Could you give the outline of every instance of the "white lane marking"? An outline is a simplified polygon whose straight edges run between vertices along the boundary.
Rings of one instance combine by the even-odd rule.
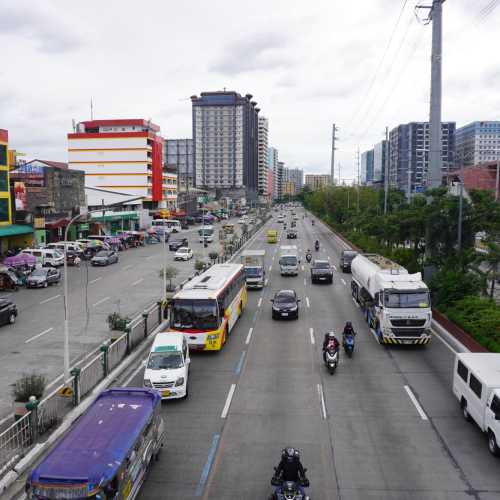
[[[304,278],[304,286],[306,286],[306,278]]]
[[[221,414],[221,418],[224,419],[226,418],[229,410],[234,393],[235,392],[236,384],[231,384],[231,386],[228,393],[224,407]]]
[[[325,419],[326,419],[326,408],[324,396],[323,389],[321,384],[317,384],[317,389],[321,404],[322,418]]]
[[[34,340],[52,331],[53,329],[53,327],[51,327],[25,341],[25,344],[29,343]]]
[[[247,346],[250,342],[253,331],[253,327],[252,326],[249,330],[248,334],[245,341],[245,343]]]
[[[337,269],[335,265],[333,263],[332,266],[335,271],[337,271]]]
[[[124,267],[123,270],[127,270],[133,267],[133,265],[128,265]]]
[[[307,307],[310,307],[310,304],[309,299],[310,298],[306,297],[306,303]]]
[[[40,302],[40,304],[44,304],[56,299],[60,297],[61,295],[59,294],[44,300]]]
[[[311,343],[313,345],[315,345],[315,339],[314,334],[312,326],[309,330]]]
[[[273,255],[272,259],[273,263],[275,259],[275,255]]]
[[[260,297],[258,303],[258,307],[261,307],[262,303],[262,297]]]
[[[369,332],[370,331],[377,342],[378,344],[379,342],[379,337],[378,337],[376,332],[373,328],[369,328]]]
[[[304,265],[301,266],[302,270],[303,272],[305,268],[304,269]]]
[[[412,402],[417,410],[417,411],[422,419],[423,420],[427,422],[428,418],[426,414],[415,396],[408,385],[405,385],[404,388]]]
[[[92,306],[95,307],[101,304],[110,299],[109,295],[108,297],[106,297],[93,304]]]
[[[135,286],[142,282],[144,279],[145,278],[141,278],[132,283],[132,286]]]
[[[329,254],[328,257],[327,257],[330,262],[330,260],[331,258]]]
[[[269,271],[273,270],[272,269],[272,265],[269,266]]]
[[[94,279],[90,281],[89,280],[89,284],[91,284],[95,283],[100,280],[102,279],[102,277],[98,277]]]
[[[341,279],[341,283],[342,281],[343,285],[346,285],[346,283],[344,279],[342,277]]]
[[[143,362],[141,361],[140,360],[139,365],[133,372],[126,380],[123,384],[124,387],[127,387],[129,383],[133,380],[140,371],[142,369],[144,369]],[[146,361],[147,357],[146,359],[143,361]]]
[[[264,285],[267,286],[268,284],[268,279],[265,279],[265,281]]]

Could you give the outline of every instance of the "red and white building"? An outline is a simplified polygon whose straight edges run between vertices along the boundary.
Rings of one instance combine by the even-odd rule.
[[[76,127],[76,132],[68,134],[68,168],[82,170],[85,174],[85,186],[128,194],[135,196],[143,196],[146,203],[150,202],[150,208],[166,208],[175,209],[177,200],[177,174],[164,170],[163,157],[164,139],[159,135],[160,127],[145,119],[117,119],[113,120],[95,120],[80,122]]]

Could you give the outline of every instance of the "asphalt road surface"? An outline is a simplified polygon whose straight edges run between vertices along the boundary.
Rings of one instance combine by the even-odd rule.
[[[298,277],[280,277],[278,262],[278,245],[266,244],[264,231],[251,243],[251,248],[265,248],[269,283],[263,291],[249,291],[249,303],[221,353],[192,353],[189,400],[164,403],[162,409],[167,428],[167,442],[159,462],[155,462],[139,496],[140,500],[173,499],[255,500],[267,498],[271,491],[270,478],[284,446],[291,445],[299,448],[311,482],[309,493],[313,500],[465,500],[476,499],[491,500],[500,498],[500,461],[488,453],[486,439],[475,426],[464,421],[451,391],[451,376],[454,353],[451,347],[436,336],[428,347],[383,347],[374,340],[350,294],[350,275],[335,272],[333,285],[312,285],[303,252],[318,238],[321,243],[320,256],[338,265],[341,243],[318,221],[315,226],[299,212],[299,237],[296,243],[301,250],[304,267]],[[355,354],[351,360],[341,355],[339,368],[333,376],[326,373],[321,360],[321,342],[324,333],[333,328],[339,332],[347,320],[351,320],[357,331]],[[272,321],[270,298],[277,289],[294,288],[302,299],[299,319],[295,321]],[[130,386],[141,386],[143,370],[138,364],[124,382]],[[280,227],[273,221],[267,227]]]
[[[158,276],[163,263],[163,244],[155,244],[119,252],[119,262],[105,267],[93,267],[83,262],[80,268],[69,267],[70,357],[72,364],[83,359],[111,335],[106,320],[109,313],[117,311],[123,315],[133,317],[162,296],[163,280]],[[63,302],[63,282],[59,284],[39,289],[21,289],[17,292],[9,293],[1,292],[0,297],[8,297],[17,304],[19,314],[15,325],[0,326],[0,423],[11,418],[12,410],[11,384],[23,374],[34,372],[44,374],[49,382],[48,390],[53,390],[62,379],[64,315]],[[180,235],[187,236],[195,257],[187,262],[173,261],[174,253],[167,249],[168,265],[174,264],[179,270],[179,274],[173,281],[179,283],[193,273],[195,260],[203,255],[202,245],[198,241],[198,229],[202,226],[196,225],[181,233],[171,235],[171,240]],[[204,252],[220,249],[217,237],[220,224],[216,224],[215,240]]]

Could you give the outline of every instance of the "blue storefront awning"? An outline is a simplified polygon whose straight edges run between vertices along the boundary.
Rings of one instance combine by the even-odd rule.
[[[29,225],[10,224],[12,225],[0,226],[0,238],[13,236],[17,236],[27,234],[33,233],[33,227]]]

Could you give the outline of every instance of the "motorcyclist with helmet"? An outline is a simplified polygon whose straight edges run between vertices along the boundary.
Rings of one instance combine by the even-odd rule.
[[[356,333],[350,321],[347,321],[344,327],[343,334],[343,344],[345,344],[346,337],[349,336],[355,337]]]
[[[316,240],[315,243],[315,250],[318,251],[319,251],[320,245],[319,240]]]
[[[312,255],[310,249],[307,249],[306,256],[305,255],[307,263],[310,263],[312,259]]]
[[[271,480],[271,484],[276,487],[275,491],[269,498],[269,500],[275,500],[283,482],[291,481],[297,484],[303,496],[306,496],[303,487],[309,487],[309,481],[306,476],[307,469],[304,468],[300,460],[300,451],[292,447],[287,447],[282,450],[281,459],[277,467],[275,467],[275,474]]]
[[[330,331],[330,332],[325,333],[323,344],[323,358],[326,364],[326,354],[327,350],[333,348],[334,351],[338,353],[340,346],[339,342],[336,337],[334,331]]]

